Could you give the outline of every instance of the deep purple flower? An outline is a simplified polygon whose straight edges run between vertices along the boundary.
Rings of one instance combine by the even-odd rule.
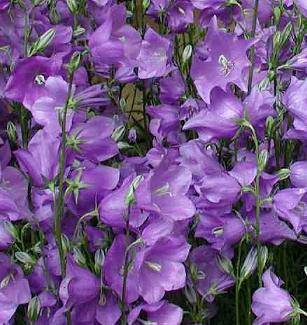
[[[47,93],[45,83],[48,77],[56,75],[59,72],[62,61],[55,56],[50,58],[38,56],[24,59],[19,61],[16,66],[7,83],[5,91],[5,96],[10,99],[21,103],[29,109],[36,100]]]
[[[196,202],[197,209],[202,209],[206,213],[214,215],[226,214],[231,212],[232,206],[238,199],[240,194],[241,188],[239,184],[235,178],[231,176],[224,172],[225,173],[218,173],[210,175],[205,175],[200,182],[194,185],[199,197]]]
[[[95,209],[104,196],[106,196],[109,192],[115,188],[119,180],[119,170],[112,167],[101,165],[95,165],[85,161],[82,165],[71,173],[68,183],[68,191],[72,193],[72,194],[68,203],[71,210],[77,215],[83,214],[91,211]]]
[[[100,202],[99,207],[99,212],[100,218],[105,224],[116,227],[124,228],[126,224],[125,219],[128,213],[128,206],[127,197],[129,193],[132,189],[134,178],[135,180],[134,174],[125,179],[119,188],[113,191],[109,194]],[[149,215],[141,211],[139,207],[133,204],[130,208],[129,213],[129,223],[131,227],[138,227],[142,225],[148,216]]]
[[[257,289],[253,295],[252,309],[253,313],[258,317],[253,324],[256,325],[265,325],[269,323],[277,323],[289,321],[291,317],[290,314],[293,312],[292,299],[289,293],[285,290],[280,288],[283,283],[269,268],[262,276],[264,287]]]
[[[29,107],[35,122],[45,127],[45,129],[54,134],[60,134],[61,130],[59,118],[63,116],[63,110],[66,103],[68,92],[68,84],[63,78],[59,76],[50,77],[45,81],[44,88],[44,94],[41,94],[40,97],[35,100],[32,106]],[[72,124],[73,110],[69,109],[66,120],[67,125],[66,130],[69,130]]]
[[[0,182],[0,212],[1,216],[0,219],[8,219],[13,221],[23,219],[29,218],[30,212],[28,207],[27,194],[27,182],[25,178],[18,169],[8,166],[2,172]]]
[[[303,140],[307,139],[306,129],[307,127],[306,121],[307,117],[307,114],[305,109],[307,101],[305,94],[307,90],[307,80],[299,80],[294,77],[292,77],[290,86],[287,90],[284,97],[284,103],[292,116],[294,117],[293,126],[285,135],[288,138],[302,139]]]
[[[106,303],[99,305],[100,295],[100,280],[93,274],[89,271],[77,265],[70,255],[67,263],[66,276],[63,280],[60,287],[60,297],[64,305],[65,309],[72,308],[72,320],[74,324],[94,323],[96,321],[102,325],[115,325],[120,316],[120,310],[111,294],[107,298]],[[105,315],[105,320],[102,316]]]

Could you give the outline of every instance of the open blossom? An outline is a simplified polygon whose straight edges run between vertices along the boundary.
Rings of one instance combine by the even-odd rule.
[[[31,293],[28,281],[24,277],[24,275],[20,267],[16,265],[11,263],[10,258],[2,253],[0,253],[0,284],[1,282],[0,291],[0,323],[4,324],[9,322],[13,316],[18,306],[25,304],[29,302],[31,298]]]
[[[188,219],[192,217],[196,211],[193,203],[186,195],[191,184],[192,176],[189,170],[180,166],[172,165],[164,159],[160,164],[153,172],[151,172],[139,186],[136,191],[136,198],[138,206],[143,209],[148,211],[155,212],[163,217],[174,221]]]
[[[211,21],[205,43],[208,50],[209,57],[206,61],[202,61],[196,57],[192,67],[192,77],[199,94],[206,103],[210,103],[210,93],[214,87],[219,87],[226,91],[226,88],[229,83],[234,83],[244,91],[247,91],[247,86],[243,72],[250,64],[246,53],[252,42],[247,40],[239,39],[234,35],[228,34],[218,28],[216,17],[213,17]]]
[[[5,96],[10,99],[23,103],[24,107],[30,108],[37,99],[47,93],[45,83],[48,77],[58,74],[62,63],[60,59],[56,57],[49,58],[40,56],[35,56],[33,57],[24,59],[18,62],[10,78],[7,83],[5,91]]]
[[[130,253],[130,259],[131,267],[128,273],[127,282],[127,294],[126,298],[128,302],[136,301],[140,294],[148,304],[157,303],[162,299],[166,291],[171,291],[179,289],[184,286],[186,277],[185,269],[183,263],[186,259],[188,255],[190,247],[182,236],[178,237],[167,237],[158,241],[151,246],[140,248],[136,248],[135,255]],[[123,235],[118,235],[115,239],[106,257],[105,266],[105,275],[106,281],[120,296],[122,292],[124,255],[125,249],[125,239]]]
[[[289,293],[285,289],[280,288],[283,283],[272,271],[273,270],[269,269],[263,274],[263,287],[256,290],[253,295],[252,302],[252,309],[257,318],[253,324],[256,325],[264,325],[270,323],[277,323],[289,321],[291,317],[291,313],[293,312],[292,299]]]

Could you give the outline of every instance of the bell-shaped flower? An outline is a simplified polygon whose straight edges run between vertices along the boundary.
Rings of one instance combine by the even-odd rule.
[[[271,323],[277,323],[289,321],[291,318],[291,313],[293,312],[292,299],[289,293],[285,289],[280,288],[283,283],[269,268],[262,276],[263,282],[263,287],[256,290],[252,298],[252,306],[251,306],[253,313],[258,317],[253,324],[256,325],[265,325]]]

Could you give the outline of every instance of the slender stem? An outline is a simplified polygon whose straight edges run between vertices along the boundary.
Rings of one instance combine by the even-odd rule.
[[[126,299],[127,281],[129,269],[129,248],[130,232],[129,228],[130,216],[130,206],[129,204],[126,219],[126,229],[125,248],[126,246],[125,252],[123,270],[123,283],[122,287],[121,304],[121,309],[122,313],[121,322],[122,325],[126,325],[127,324],[126,305]]]
[[[240,267],[241,261],[242,245],[242,241],[243,243],[242,239],[239,244],[238,253],[238,258],[236,268],[236,277],[235,296],[235,303],[236,321],[236,325],[240,325],[240,321],[239,304],[239,293],[241,285],[240,276]]]
[[[255,62],[255,45],[253,45],[251,49],[250,57],[251,65],[249,70],[248,85],[248,94],[250,94],[252,87],[253,78]],[[259,4],[259,0],[255,0],[254,10],[253,17],[252,27],[251,36],[253,38],[255,37],[257,22],[258,12]]]
[[[63,110],[63,114],[61,122],[61,127],[62,133],[60,153],[59,162],[59,179],[58,194],[55,203],[55,218],[54,233],[59,253],[61,268],[61,272],[62,278],[65,277],[65,259],[61,235],[61,225],[62,217],[64,209],[64,177],[66,157],[66,144],[67,140],[66,127],[66,121],[68,108],[70,99],[72,94],[73,74],[70,75],[69,81],[69,85],[67,97],[65,105]]]
[[[61,274],[62,280],[65,276],[65,256],[63,247],[62,238],[61,223],[64,210],[64,179],[66,156],[66,144],[67,140],[66,127],[66,121],[69,104],[70,99],[72,94],[72,90],[73,80],[74,73],[72,72],[69,77],[69,81],[68,92],[66,102],[63,111],[63,115],[61,121],[60,120],[62,133],[61,144],[59,162],[59,179],[58,194],[55,201],[55,213],[54,234],[59,254],[61,269]],[[71,325],[71,316],[70,311],[66,311],[66,317],[67,325]]]

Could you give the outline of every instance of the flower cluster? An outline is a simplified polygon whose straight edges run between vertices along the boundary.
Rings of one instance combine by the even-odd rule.
[[[188,325],[208,324],[265,325],[284,322],[300,324],[300,317],[305,316],[306,290],[307,198],[307,2],[303,0],[129,0],[0,0],[0,320],[0,324],[67,325]]]

